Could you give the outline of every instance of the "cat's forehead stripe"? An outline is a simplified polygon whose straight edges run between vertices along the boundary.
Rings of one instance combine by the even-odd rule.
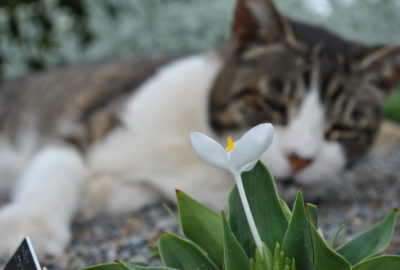
[[[267,55],[279,52],[283,52],[285,49],[285,47],[283,43],[275,43],[277,44],[273,44],[264,46],[255,46],[248,50],[242,55],[242,59],[245,60],[259,59],[261,56],[267,56]]]

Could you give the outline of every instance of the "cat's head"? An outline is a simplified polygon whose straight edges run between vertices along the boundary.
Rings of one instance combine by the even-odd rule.
[[[337,36],[319,28],[289,20],[279,12],[270,0],[239,0],[236,10],[231,44],[224,52],[225,63],[215,81],[211,91],[209,108],[211,125],[219,133],[231,133],[242,130],[263,122],[272,122],[275,126],[275,133],[273,145],[262,158],[277,178],[292,178],[303,183],[322,180],[337,173],[347,166],[353,164],[367,152],[377,133],[381,119],[381,105],[390,92],[400,80],[400,46],[385,46],[369,47],[353,42],[346,41]]]

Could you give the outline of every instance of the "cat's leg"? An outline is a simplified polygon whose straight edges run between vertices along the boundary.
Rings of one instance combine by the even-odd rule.
[[[163,195],[171,201],[176,202],[176,197],[175,190],[181,190],[198,201],[206,205],[219,212],[225,208],[229,192],[234,185],[234,181],[232,177],[219,169],[216,169],[206,165],[201,164],[188,167],[183,167],[175,174],[169,174],[167,173],[163,176],[153,178],[149,181],[158,188]]]
[[[0,137],[0,206],[11,198],[9,196],[12,189],[15,185],[19,176],[19,173],[26,163],[26,153],[21,153],[12,147],[8,144],[6,144]]]
[[[70,223],[79,205],[80,195],[84,180],[88,177],[83,159],[77,150],[67,145],[46,146],[36,154],[21,174],[19,181],[14,190],[11,202],[0,210],[0,253],[7,254],[13,252],[24,236],[29,235],[39,256],[47,254],[57,255],[61,253],[70,239]]]
[[[209,206],[218,211],[222,210],[226,205],[229,190],[233,187],[234,181],[225,173],[219,170],[200,165],[201,168],[192,167],[184,168],[177,167],[173,169],[159,173],[155,173],[143,178],[133,178],[124,180],[110,175],[102,175],[90,180],[84,197],[79,218],[89,219],[100,213],[116,214],[134,211],[139,209],[146,205],[157,202],[163,202],[167,201],[176,203],[175,194],[175,189],[180,189],[197,200]]]
[[[95,176],[87,181],[87,185],[85,189],[85,195],[83,196],[82,207],[80,208],[79,217],[86,220],[92,218],[98,214],[102,213],[117,214],[129,212],[137,210],[144,206],[155,202],[161,199],[162,195],[153,187],[144,181],[125,181],[119,177],[111,174],[103,174]]]

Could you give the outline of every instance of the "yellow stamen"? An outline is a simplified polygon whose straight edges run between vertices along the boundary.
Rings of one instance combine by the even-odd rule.
[[[227,148],[225,150],[226,152],[230,152],[233,148],[234,150],[234,143],[231,136],[230,135],[227,139]]]

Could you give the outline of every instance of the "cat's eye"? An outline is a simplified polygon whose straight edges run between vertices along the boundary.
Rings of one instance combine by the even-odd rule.
[[[278,96],[282,94],[283,92],[284,84],[282,80],[277,78],[275,78],[269,81],[269,89],[272,95]]]
[[[364,116],[364,112],[361,110],[359,109],[355,109],[352,111],[350,117],[351,115],[352,120],[356,121],[360,121]]]
[[[311,82],[311,74],[310,70],[306,70],[302,75],[304,83],[306,86],[310,86]]]
[[[253,95],[259,93],[259,91],[255,88],[250,87],[246,87],[242,89],[232,97],[233,100],[237,100],[242,98],[248,95]]]

